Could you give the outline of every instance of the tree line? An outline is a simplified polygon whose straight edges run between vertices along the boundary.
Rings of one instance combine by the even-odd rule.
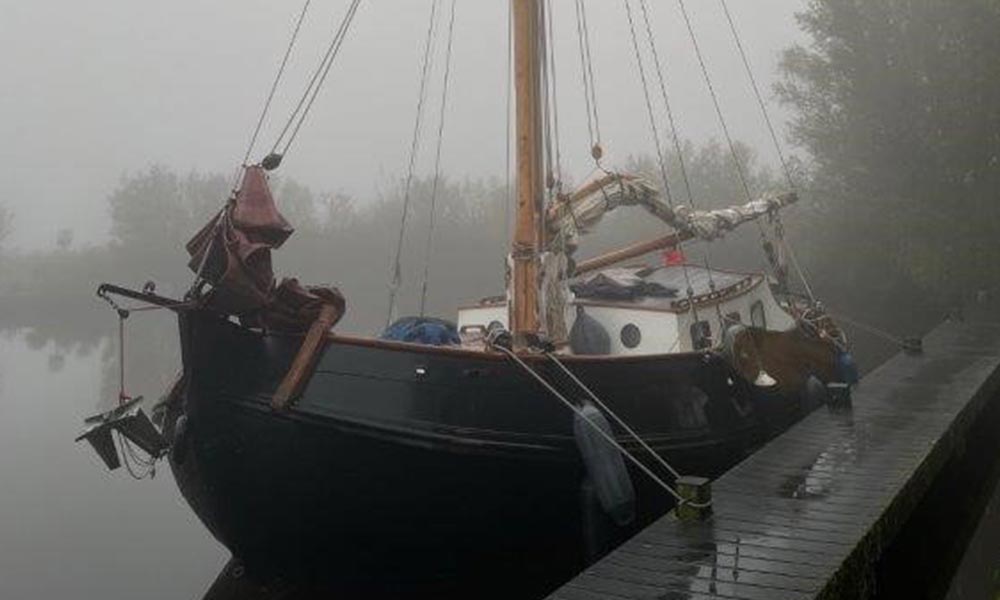
[[[1000,0],[896,0],[878,3],[837,0],[813,0],[797,17],[809,41],[784,52],[781,79],[774,93],[793,113],[791,140],[803,156],[794,173],[804,201],[786,218],[788,233],[819,296],[839,311],[904,332],[931,323],[949,307],[997,286],[1000,275],[1000,202]],[[107,199],[111,217],[110,238],[105,245],[74,250],[68,241],[50,252],[6,256],[0,289],[3,326],[44,328],[54,315],[99,310],[91,295],[98,281],[111,280],[137,286],[152,278],[164,293],[181,294],[191,277],[181,244],[217,210],[230,192],[227,178],[218,174],[179,174],[160,166],[123,178]],[[403,191],[400,181],[385,181],[373,198],[357,199],[314,190],[278,175],[272,183],[282,211],[299,230],[275,256],[276,273],[339,286],[349,301],[344,330],[377,334],[386,318],[387,290]],[[510,210],[505,179],[445,179],[439,187],[436,233],[430,257],[429,307],[432,314],[451,317],[459,303],[502,292]],[[699,146],[687,143],[683,151],[698,208],[712,208],[743,200],[730,152],[715,142]],[[423,266],[431,180],[417,179],[404,249],[402,314],[416,310]],[[614,214],[581,251],[581,256],[662,232],[662,227],[642,214]],[[758,269],[762,263],[755,232],[747,231],[705,249],[714,265]],[[758,163],[749,147],[737,152],[755,192],[783,187],[775,173]],[[89,317],[51,328],[45,338],[72,340],[102,335],[107,322]],[[658,169],[649,157],[634,157],[628,166],[658,180]],[[680,182],[678,157],[667,151],[671,181]],[[0,210],[0,236],[12,226],[9,212]]]
[[[58,244],[55,250],[8,256],[0,292],[7,310],[1,309],[8,327],[27,326],[45,330],[45,314],[83,314],[103,308],[91,296],[98,283],[108,280],[140,288],[147,279],[156,282],[161,294],[180,297],[194,275],[186,268],[185,242],[220,209],[230,193],[231,182],[221,174],[190,173],[182,176],[165,167],[157,166],[123,177],[107,199],[110,218],[110,237],[105,244],[73,250],[70,243]],[[360,201],[335,193],[319,193],[291,179],[276,175],[270,183],[280,209],[297,231],[273,256],[277,276],[296,276],[303,282],[337,285],[346,295],[349,307],[342,328],[354,332],[377,333],[386,322],[388,286],[405,191],[402,181],[389,181],[375,197]],[[444,178],[437,186],[436,221],[428,257],[426,251],[433,180],[416,177],[410,192],[410,206],[402,255],[404,277],[401,298],[401,314],[417,310],[425,263],[428,267],[428,312],[452,319],[459,304],[502,293],[513,209],[506,181],[498,178],[477,180]],[[696,186],[694,193],[706,209],[742,201],[731,157],[716,143],[700,147],[686,143],[685,160]],[[663,233],[663,225],[644,214],[621,209],[587,240],[580,253],[590,254]],[[53,340],[65,342],[98,335],[93,319],[75,319],[79,326],[60,326],[50,333]],[[738,157],[762,190],[771,187],[771,173],[757,165],[751,151],[743,146]],[[630,159],[628,170],[646,172],[653,182],[659,173],[649,158]],[[678,170],[680,161],[671,156],[671,172]],[[72,239],[71,233],[60,233],[61,239]]]

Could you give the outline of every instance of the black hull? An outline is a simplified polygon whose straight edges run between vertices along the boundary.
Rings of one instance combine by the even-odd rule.
[[[596,505],[580,492],[585,475],[572,435],[572,414],[532,380],[502,357],[469,352],[331,338],[304,393],[289,412],[272,412],[269,400],[298,348],[299,338],[258,335],[205,313],[181,317],[186,389],[168,413],[168,436],[181,413],[187,420],[170,460],[182,493],[211,532],[243,562],[251,576],[322,579],[363,591],[366,597],[397,595],[412,582],[461,588],[463,582],[488,581],[492,594],[528,598],[556,585],[583,566],[595,533],[607,547],[668,510],[671,501],[638,471],[631,473],[638,492],[638,517],[631,527],[618,528],[602,517],[596,528],[581,525]],[[568,359],[567,365],[678,469],[689,474],[716,476],[806,413],[798,398],[761,398],[713,355],[692,354],[630,359]],[[535,365],[557,381],[556,372],[540,361]]]

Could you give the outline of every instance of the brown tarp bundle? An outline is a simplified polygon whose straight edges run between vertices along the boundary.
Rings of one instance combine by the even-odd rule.
[[[240,190],[227,204],[223,211],[203,227],[186,245],[191,258],[188,266],[213,286],[205,299],[207,307],[220,313],[236,315],[246,324],[281,331],[305,331],[318,316],[322,305],[331,304],[338,309],[338,318],[344,313],[345,303],[343,297],[335,287],[304,287],[294,279],[285,279],[276,287],[270,251],[280,247],[294,230],[278,211],[268,185],[265,171],[259,166],[246,167]]]

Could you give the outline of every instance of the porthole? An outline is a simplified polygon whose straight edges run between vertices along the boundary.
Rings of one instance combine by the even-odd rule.
[[[633,349],[640,345],[642,336],[640,329],[635,324],[629,323],[622,328],[620,335],[621,342],[626,348]]]

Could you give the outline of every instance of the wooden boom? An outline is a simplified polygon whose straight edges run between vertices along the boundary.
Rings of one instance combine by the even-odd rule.
[[[598,270],[657,251],[669,249],[693,238],[691,234],[674,233],[663,237],[648,241],[639,243],[615,250],[579,263],[573,274],[578,275]]]

